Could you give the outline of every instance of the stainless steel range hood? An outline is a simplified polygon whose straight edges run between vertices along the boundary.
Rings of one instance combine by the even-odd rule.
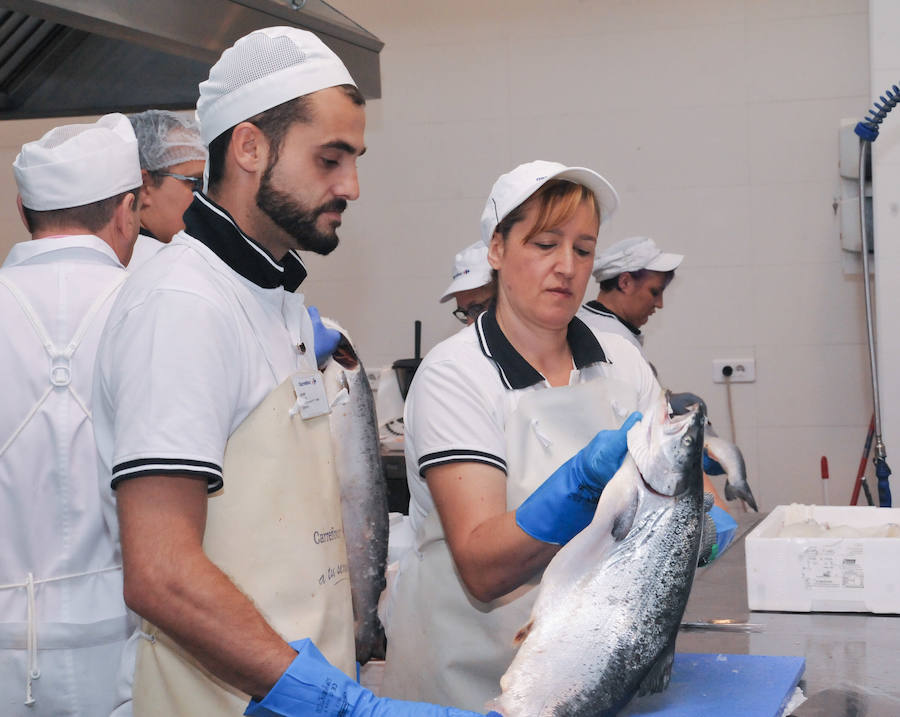
[[[114,111],[131,112],[149,108],[192,109],[197,101],[197,87],[222,51],[240,37],[257,28],[275,25],[290,25],[314,31],[343,59],[366,98],[381,97],[379,53],[384,43],[322,0],[54,0],[0,0],[0,119],[92,115]]]

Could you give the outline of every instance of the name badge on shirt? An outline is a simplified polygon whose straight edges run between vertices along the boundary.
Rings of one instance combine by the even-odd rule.
[[[309,419],[330,413],[330,408],[324,384],[324,377],[318,370],[295,373],[291,378],[295,393],[297,397],[297,402],[291,412],[292,415],[299,412],[303,419]]]

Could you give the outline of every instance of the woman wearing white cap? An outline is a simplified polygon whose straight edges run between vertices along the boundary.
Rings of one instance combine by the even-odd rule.
[[[32,239],[14,245],[0,270],[0,354],[3,358],[0,422],[0,668],[0,713],[5,717],[88,716],[109,715],[118,700],[113,676],[133,626],[124,604],[121,558],[104,522],[98,488],[98,464],[90,409],[97,342],[125,274],[139,226],[137,208],[141,179],[136,138],[126,117],[111,113],[92,123],[60,126],[22,148],[13,165],[22,216]]]
[[[590,276],[599,227],[617,207],[616,191],[598,174],[587,169],[536,160],[518,167],[495,182],[481,220],[482,238],[497,276],[497,301],[466,328],[429,351],[418,370],[406,403],[406,456],[411,495],[410,520],[416,535],[415,547],[403,556],[386,616],[388,647],[383,692],[391,696],[440,702],[475,710],[500,693],[499,680],[514,655],[513,636],[527,622],[541,572],[558,550],[589,523],[603,487],[617,470],[626,452],[625,432],[658,395],[660,388],[641,355],[623,338],[605,334],[601,340],[575,316]]]
[[[593,275],[599,284],[599,294],[596,300],[585,303],[578,312],[578,317],[595,330],[619,334],[629,340],[643,352],[644,336],[641,329],[657,309],[663,309],[663,293],[674,277],[675,271],[684,259],[684,255],[662,252],[652,238],[636,236],[617,241],[597,256],[594,263]],[[719,554],[729,545],[738,525],[726,510],[726,505],[707,476],[724,474],[723,468],[704,451],[705,491],[713,496],[715,504],[708,513],[715,525],[717,538],[714,555]],[[673,411],[681,412],[689,405],[703,400],[691,393],[668,394]]]
[[[465,325],[470,325],[489,305],[493,299],[496,289],[487,255],[489,250],[481,240],[456,253],[454,258],[452,280],[440,299],[440,304],[455,298],[457,308],[451,313]]]
[[[584,304],[578,314],[579,318],[593,328],[622,335],[633,343],[643,352],[644,337],[640,329],[655,311],[663,308],[663,294],[684,257],[680,254],[662,253],[652,239],[638,236],[625,239],[612,245],[596,256],[593,274],[600,286],[598,298]]]

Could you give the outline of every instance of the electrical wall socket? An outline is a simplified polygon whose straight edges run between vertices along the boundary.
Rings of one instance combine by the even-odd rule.
[[[716,383],[724,383],[728,381],[732,383],[747,382],[754,382],[756,378],[755,359],[749,358],[741,359],[713,359],[713,381]],[[727,375],[730,367],[730,376]]]

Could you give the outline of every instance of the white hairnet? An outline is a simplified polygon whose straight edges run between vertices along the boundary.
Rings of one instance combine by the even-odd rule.
[[[170,111],[152,109],[139,113],[130,115],[129,119],[137,137],[141,169],[152,172],[168,168],[185,162],[197,160],[207,161],[207,150],[202,141],[197,123],[192,119],[186,118]]]

